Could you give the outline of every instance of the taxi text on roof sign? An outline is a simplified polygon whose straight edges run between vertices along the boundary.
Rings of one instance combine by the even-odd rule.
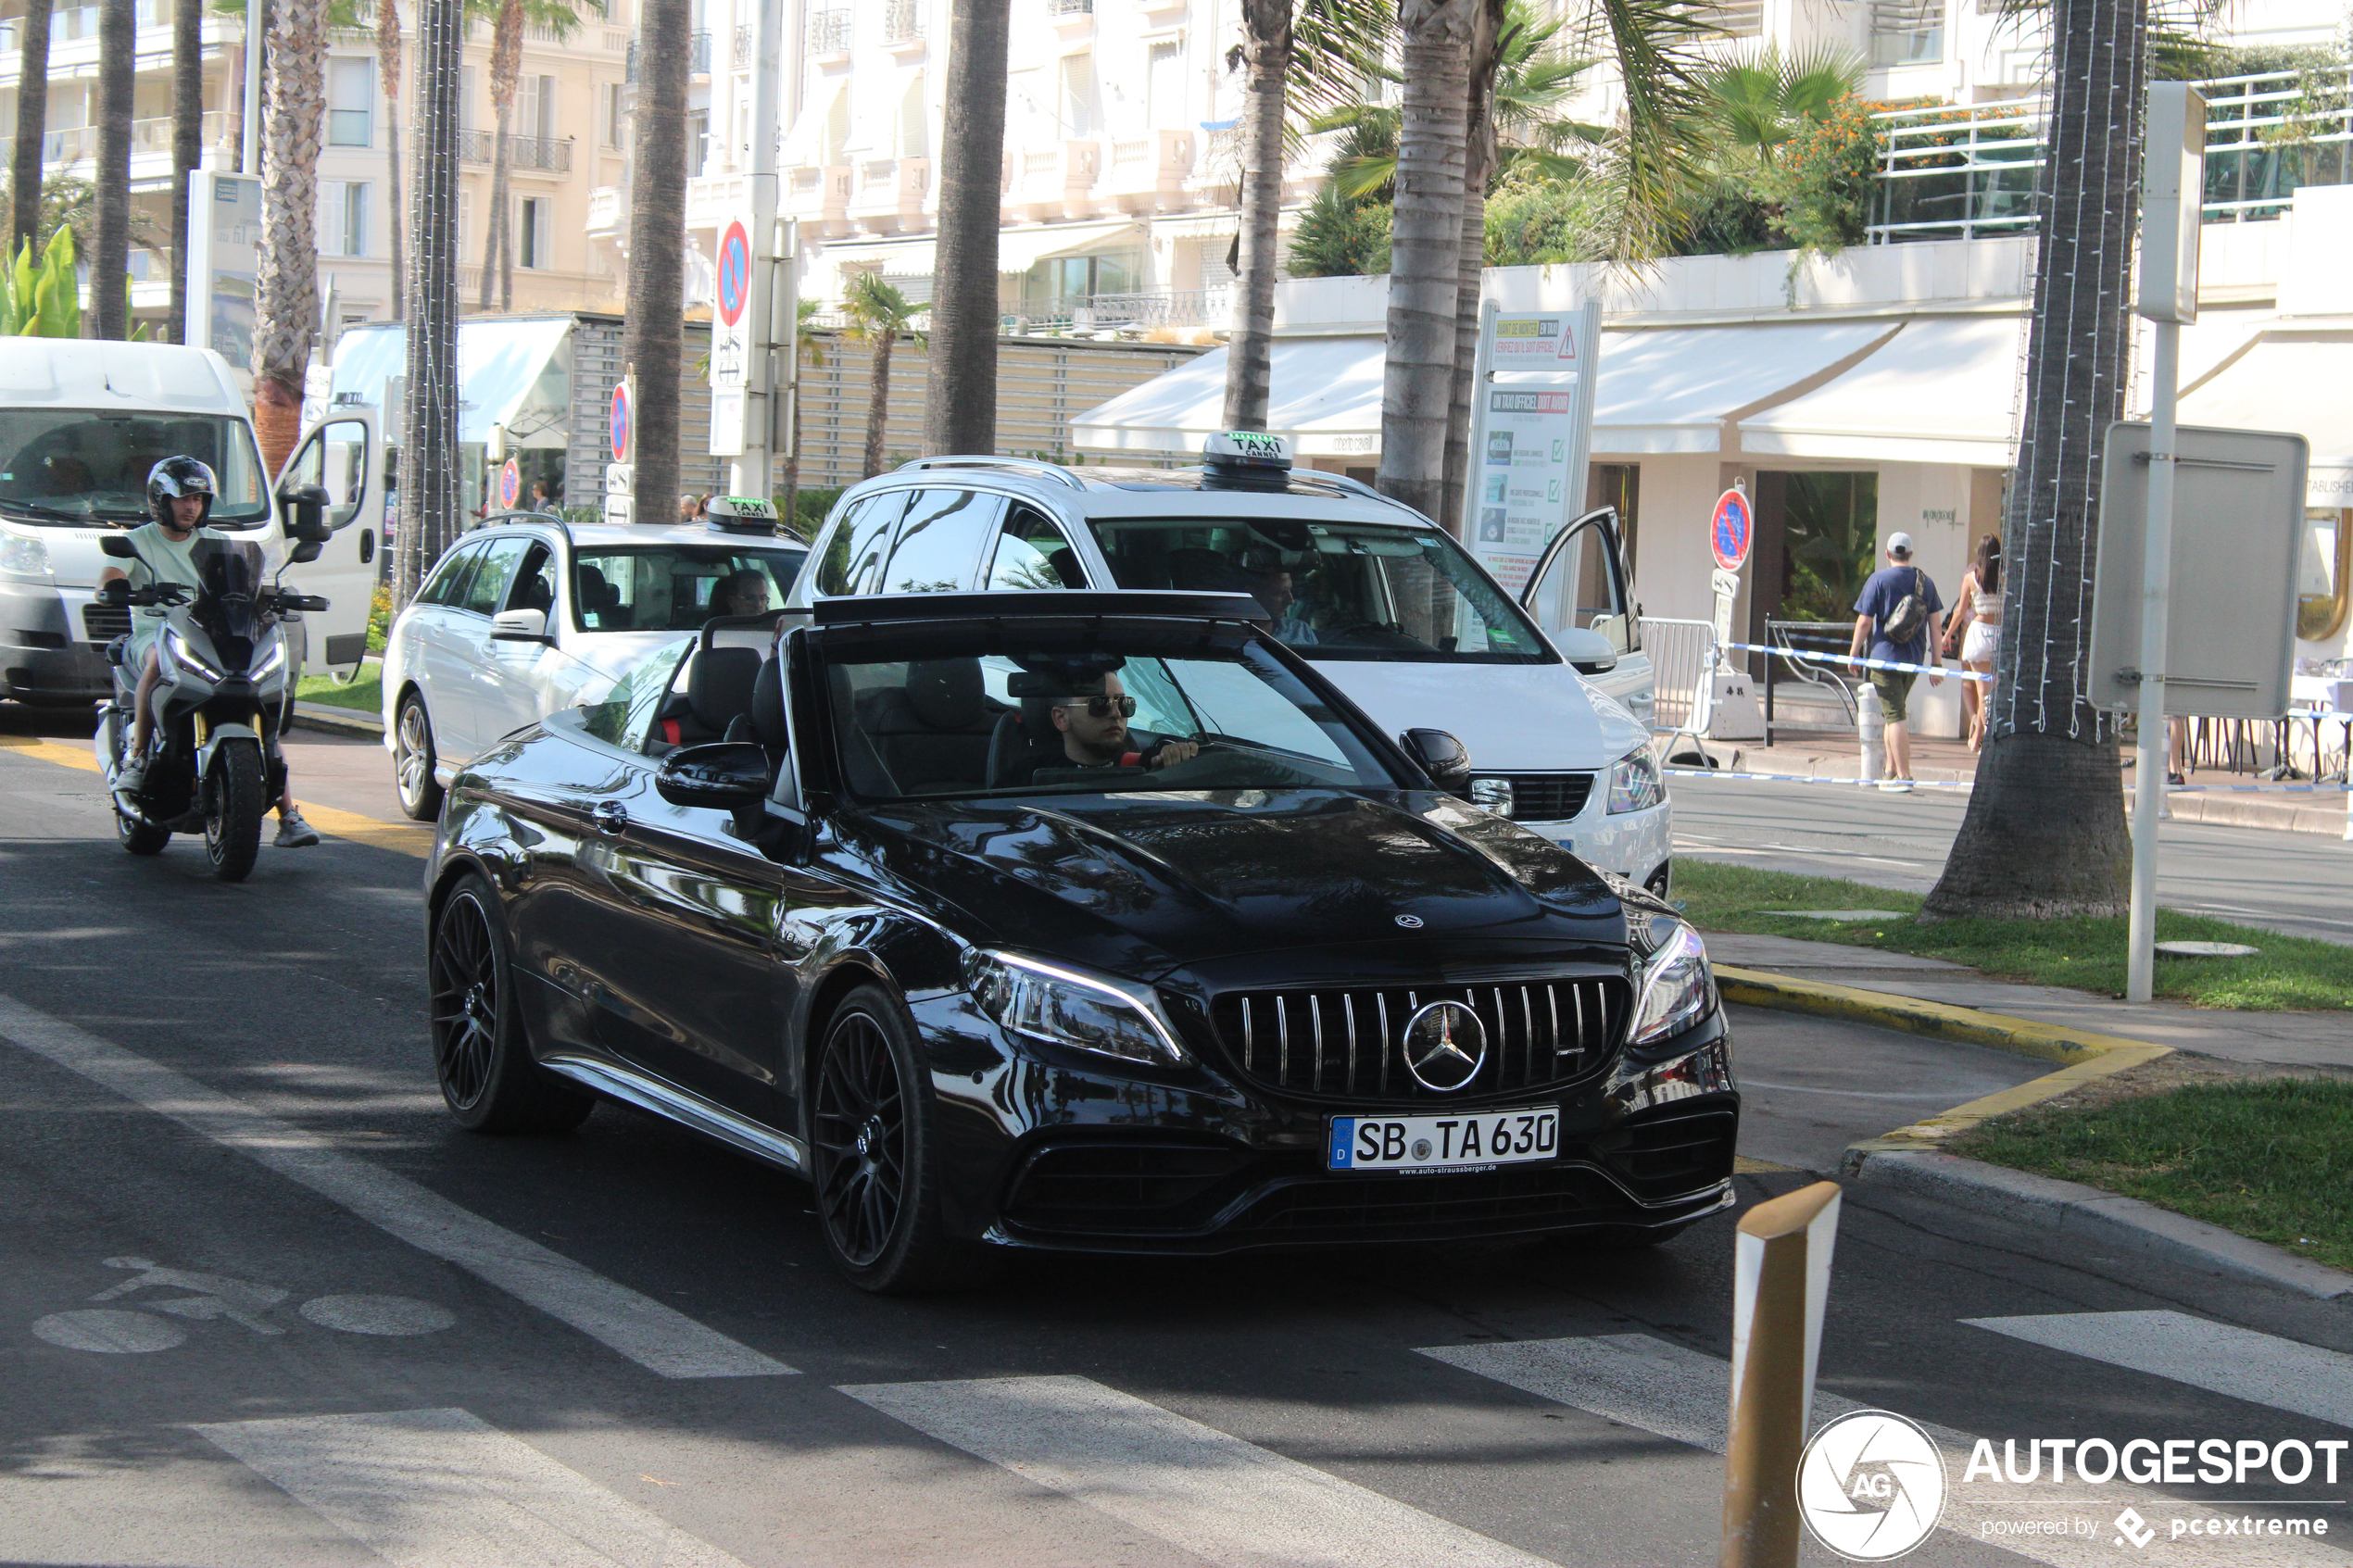
[[[1290,446],[1285,438],[1257,432],[1228,432],[1210,436],[1203,445],[1203,458],[1207,463],[1288,469],[1292,466]]]

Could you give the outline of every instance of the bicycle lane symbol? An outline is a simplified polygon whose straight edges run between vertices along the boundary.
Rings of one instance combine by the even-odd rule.
[[[260,1336],[282,1336],[287,1329],[268,1315],[292,1297],[289,1290],[226,1276],[166,1267],[144,1257],[125,1256],[103,1260],[107,1267],[132,1272],[132,1275],[91,1296],[92,1303],[114,1302],[145,1291],[183,1291],[189,1295],[141,1295],[133,1307],[95,1306],[47,1314],[30,1325],[36,1337],[63,1348],[107,1354],[150,1353],[173,1348],[189,1338],[182,1322],[227,1322]],[[334,1331],[378,1336],[402,1336],[434,1333],[454,1325],[456,1316],[444,1308],[407,1297],[359,1294],[335,1294],[311,1298],[296,1310],[304,1322]]]

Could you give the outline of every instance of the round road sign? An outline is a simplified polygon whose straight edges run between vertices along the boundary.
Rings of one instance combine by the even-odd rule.
[[[749,239],[743,223],[738,220],[729,225],[720,245],[717,270],[717,301],[720,319],[725,326],[734,327],[742,318],[749,296]]]
[[[610,449],[613,462],[628,462],[634,433],[634,411],[628,385],[623,382],[614,387],[610,406]]]
[[[517,505],[521,492],[520,468],[516,459],[510,457],[500,469],[498,493],[502,508],[512,508]]]
[[[1710,526],[1710,545],[1717,564],[1725,571],[1737,572],[1744,563],[1750,549],[1753,533],[1753,512],[1749,499],[1743,491],[1733,488],[1723,493],[1715,507]]]

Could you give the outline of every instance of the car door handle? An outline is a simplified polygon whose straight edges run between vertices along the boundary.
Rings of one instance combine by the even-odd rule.
[[[626,831],[630,822],[629,815],[624,807],[615,802],[607,801],[595,806],[591,814],[598,832],[609,836],[619,836]]]

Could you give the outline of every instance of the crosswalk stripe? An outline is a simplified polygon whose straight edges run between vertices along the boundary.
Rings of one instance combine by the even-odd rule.
[[[459,1408],[199,1424],[199,1434],[397,1568],[743,1568],[738,1560],[669,1524],[662,1519]]]
[[[579,1331],[662,1377],[695,1378],[792,1374],[795,1369],[472,1211],[389,1170],[341,1154],[328,1138],[296,1126],[67,1022],[0,996],[0,1036],[287,1177],[413,1248],[443,1259]]]
[[[1983,1318],[1960,1321],[2008,1336],[2123,1368],[2146,1373],[2228,1397],[2353,1428],[2353,1356],[2171,1311],[2138,1311]]]
[[[1719,1453],[1726,1448],[1730,1390],[1729,1363],[1713,1356],[1642,1335],[1426,1348],[1420,1354],[1547,1399]],[[1942,1529],[2058,1568],[2115,1568],[2118,1556],[2109,1522],[2129,1507],[2151,1521],[2221,1521],[2226,1516],[2157,1490],[2126,1483],[2010,1486],[1963,1484],[1975,1436],[1922,1423],[1945,1460],[1949,1486]],[[2316,1537],[2223,1535],[2218,1527],[2215,1537],[2196,1537],[2195,1561],[2203,1568],[2344,1568],[2345,1557],[2335,1545]],[[2055,1503],[2098,1518],[2096,1536],[1995,1533],[1997,1528],[2058,1517]],[[1811,1411],[1815,1426],[1865,1406],[1818,1388]]]
[[[1224,1568],[1550,1568],[1538,1558],[1349,1482],[1077,1375],[842,1386],[840,1391],[926,1435],[1076,1499]]]

